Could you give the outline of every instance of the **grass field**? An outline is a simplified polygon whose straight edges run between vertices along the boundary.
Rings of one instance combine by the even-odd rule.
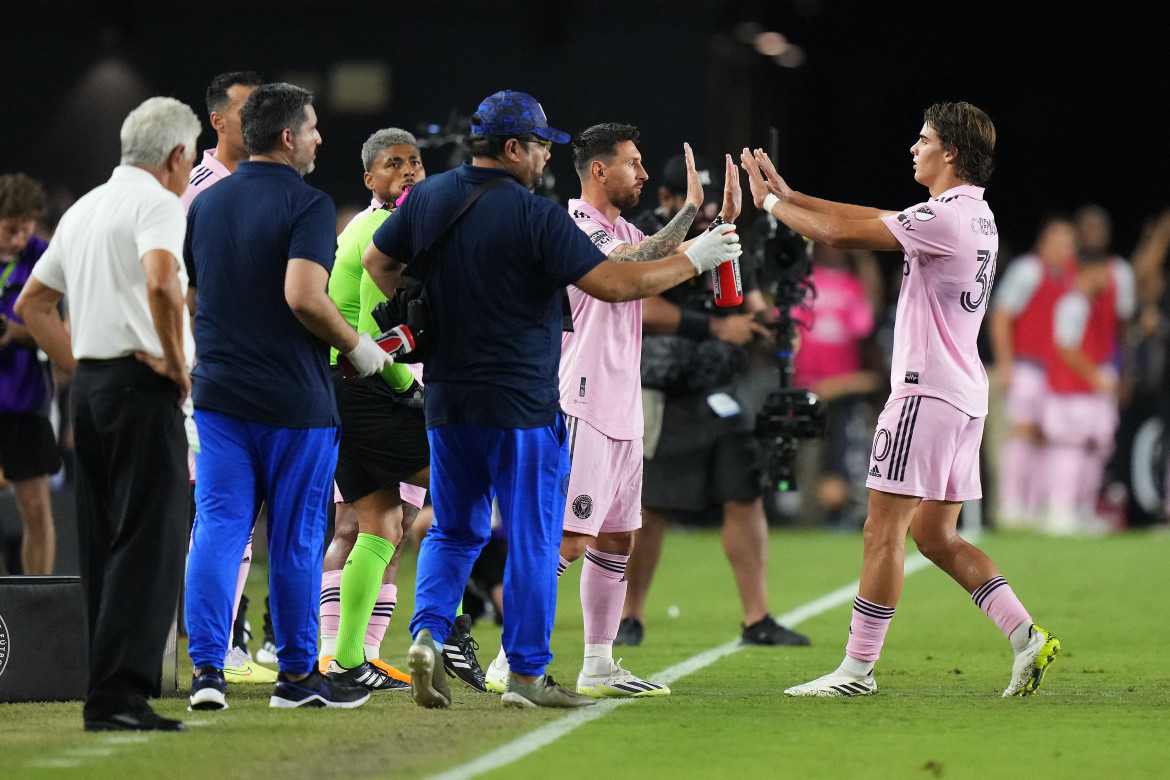
[[[671,697],[590,708],[588,719],[562,737],[484,775],[496,778],[624,778],[757,777],[825,778],[1149,778],[1170,776],[1170,663],[1170,619],[1166,605],[1170,535],[1151,532],[1088,540],[991,534],[981,541],[1040,624],[1058,634],[1066,650],[1035,697],[1001,699],[1012,661],[1008,642],[948,577],[929,567],[909,577],[877,671],[878,696],[846,700],[785,699],[782,689],[834,669],[842,656],[850,609],[849,600],[799,624],[814,640],[808,648],[743,648],[675,681]],[[226,713],[187,713],[185,691],[156,704],[161,713],[188,721],[188,734],[85,734],[78,703],[0,705],[0,778],[426,777],[461,768],[481,756],[517,740],[548,724],[570,725],[582,716],[503,709],[497,698],[458,687],[451,711],[420,710],[403,694],[379,694],[354,711],[277,711],[267,709],[268,686],[233,686]],[[737,638],[740,616],[729,569],[714,532],[680,530],[671,534],[649,603],[646,641],[639,648],[619,648],[627,667],[647,677]],[[859,536],[777,530],[770,539],[773,612],[785,613],[854,581],[860,560]],[[580,609],[577,598],[578,563],[562,581],[551,674],[570,683],[580,665]],[[404,664],[415,558],[409,550],[403,559],[401,600],[383,648],[384,659]],[[496,627],[480,623],[475,630],[485,664],[499,648]],[[258,562],[248,587],[254,604],[262,604],[264,569]]]

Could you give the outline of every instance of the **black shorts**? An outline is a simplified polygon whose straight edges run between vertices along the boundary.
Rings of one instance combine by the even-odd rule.
[[[19,481],[53,474],[60,468],[62,463],[55,435],[51,423],[47,417],[33,413],[0,415],[0,466],[9,481]]]
[[[336,483],[344,501],[351,503],[382,488],[393,487],[430,465],[430,454],[423,412],[401,404],[383,379],[377,375],[362,379],[343,379],[338,371],[333,371],[333,378],[341,426],[338,463],[335,474]]]
[[[753,433],[737,433],[722,437],[706,449],[673,457],[659,457],[644,461],[642,505],[649,508],[685,511],[699,511],[731,501],[750,501],[762,495],[761,484],[760,445]]]

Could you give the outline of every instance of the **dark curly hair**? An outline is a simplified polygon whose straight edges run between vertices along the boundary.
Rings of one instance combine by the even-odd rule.
[[[961,181],[983,187],[989,181],[994,168],[993,156],[996,140],[996,132],[991,119],[986,112],[966,102],[939,102],[924,110],[924,123],[937,131],[942,145],[957,149],[956,174]]]

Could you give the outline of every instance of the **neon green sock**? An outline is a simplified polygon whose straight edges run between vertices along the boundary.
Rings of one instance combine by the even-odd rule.
[[[343,570],[340,592],[341,613],[337,641],[336,661],[343,667],[352,668],[364,663],[364,638],[372,610],[376,602],[384,571],[392,557],[395,547],[386,540],[373,534],[359,533],[352,551]]]
[[[402,392],[409,388],[414,381],[414,377],[404,364],[397,363],[393,363],[382,370],[381,375],[395,392]]]

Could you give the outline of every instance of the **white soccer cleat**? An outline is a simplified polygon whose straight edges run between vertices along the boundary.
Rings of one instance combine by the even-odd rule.
[[[494,692],[500,694],[505,693],[510,671],[506,658],[501,655],[493,660],[485,672],[485,684],[488,691]]]
[[[876,682],[872,674],[859,678],[836,671],[812,681],[785,689],[784,694],[791,697],[848,697],[872,695],[877,692]]]
[[[1040,686],[1047,670],[1062,650],[1061,643],[1050,633],[1033,624],[1030,628],[1028,645],[1023,651],[1015,655],[1011,681],[1003,693],[1003,697],[1033,695]]]
[[[640,678],[620,666],[620,658],[611,671],[600,674],[586,674],[583,670],[578,676],[576,689],[578,693],[585,694],[594,698],[639,698],[670,695],[671,691],[668,687]]]

